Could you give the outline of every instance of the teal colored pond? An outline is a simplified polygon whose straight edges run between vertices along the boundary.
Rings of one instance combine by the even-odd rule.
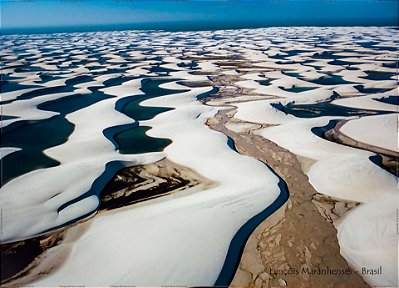
[[[114,138],[117,143],[119,147],[119,152],[122,154],[134,154],[163,151],[164,148],[169,145],[172,141],[168,139],[158,138],[152,138],[145,134],[151,127],[144,126],[140,126],[126,130],[125,130],[115,135]]]
[[[158,114],[171,110],[173,108],[155,107],[150,107],[142,106],[139,104],[145,100],[150,99],[156,97],[184,92],[190,90],[174,90],[164,89],[158,86],[162,84],[170,82],[177,79],[153,79],[149,78],[142,81],[142,86],[141,90],[145,93],[145,95],[141,95],[123,98],[116,103],[116,109],[120,111],[126,115],[136,120],[146,120],[151,119]]]
[[[275,108],[287,114],[290,114],[300,118],[311,118],[327,116],[346,116],[344,117],[353,116],[362,116],[384,114],[391,113],[393,112],[387,111],[371,110],[348,107],[333,104],[330,102],[322,102],[314,104],[301,104],[289,103],[286,105],[282,105],[281,103],[275,104],[270,104]]]
[[[280,88],[288,92],[298,93],[307,91],[317,89],[314,87],[300,87],[294,86],[290,88],[286,88],[280,87]]]
[[[38,105],[39,109],[51,111],[58,112],[63,115],[65,115],[76,111],[94,104],[106,99],[113,98],[113,96],[107,95],[97,90],[96,90],[89,94],[73,94],[56,100],[48,101]]]
[[[9,181],[19,176],[37,169],[51,167],[59,165],[59,162],[45,155],[42,151],[48,148],[59,145],[65,142],[74,129],[74,125],[64,118],[60,116],[56,116],[49,119],[37,121],[33,121],[23,126],[6,133],[2,134],[1,147],[13,147],[22,148],[22,150],[9,154],[2,159],[2,166],[8,168],[2,170],[2,175],[1,184],[3,185]]]

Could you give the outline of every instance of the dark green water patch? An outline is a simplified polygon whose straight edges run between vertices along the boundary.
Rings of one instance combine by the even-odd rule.
[[[53,75],[42,73],[41,72],[38,76],[40,77],[40,80],[38,81],[33,81],[36,83],[41,84],[46,83],[50,81],[61,79],[63,78],[58,75]]]
[[[394,88],[367,88],[362,85],[357,85],[353,87],[358,90],[361,93],[367,94],[370,93],[381,93],[389,91],[393,89]]]
[[[320,53],[316,53],[312,55],[312,58],[315,59],[334,59],[338,56],[334,55],[334,52],[328,51],[324,51]]]
[[[329,76],[324,76],[320,78],[316,79],[309,80],[307,79],[300,79],[302,80],[310,82],[321,85],[335,85],[348,84],[352,84],[352,82],[345,81],[341,76],[335,75],[327,75]]]
[[[18,118],[17,116],[5,115],[1,114],[0,117],[1,121],[6,120],[14,119]]]
[[[311,132],[317,136],[326,140],[328,140],[325,135],[327,131],[328,131],[334,128],[341,119],[333,119],[335,120],[330,120],[325,126],[315,127],[311,128]]]
[[[331,65],[346,66],[352,65],[355,63],[345,61],[338,59],[336,59],[327,63]]]
[[[289,88],[279,87],[279,88],[288,92],[300,93],[301,92],[308,91],[316,89],[315,87],[299,87],[294,85],[293,87]]]
[[[348,66],[344,68],[347,70],[352,70],[350,71],[361,70],[359,68],[351,66]]]
[[[212,84],[211,82],[207,81],[179,81],[176,83],[190,88],[207,87],[211,86]]]
[[[390,68],[394,68],[398,69],[398,67],[399,61],[394,61],[396,62],[384,63],[381,65],[384,67]]]
[[[71,85],[71,86],[75,85],[89,82],[93,80],[91,76],[89,75],[80,75],[75,77],[67,79],[65,82],[66,85]]]
[[[279,64],[286,65],[290,65],[294,64],[301,63],[300,61],[277,61],[274,63],[281,65]]]
[[[61,116],[55,116],[49,119],[36,121],[32,121],[28,124],[20,127],[2,135],[1,147],[14,147],[21,148],[22,150],[9,154],[2,159],[2,185],[15,178],[31,171],[41,168],[46,168],[59,165],[59,162],[43,154],[43,150],[66,142],[69,136],[74,131],[74,125]]]
[[[73,92],[74,90],[75,89],[71,86],[67,85],[58,85],[60,86],[42,88],[38,89],[28,92],[22,94],[15,99],[6,101],[1,101],[0,104],[3,104],[2,105],[11,103],[17,100],[26,100],[41,96],[43,96],[49,94],[59,93],[68,92]]]
[[[292,77],[297,78],[299,78],[303,77],[300,73],[294,72],[284,72],[283,70],[282,74]]]
[[[143,126],[133,128],[129,129],[116,134],[114,138],[117,143],[121,154],[136,154],[154,152],[158,152],[163,151],[165,147],[169,145],[172,141],[168,139],[158,138],[153,138],[146,135],[146,132],[151,129],[151,127]]]
[[[140,102],[141,102],[149,98],[148,96],[143,95],[141,96],[137,96],[127,97],[123,99],[119,100],[120,101],[121,101],[119,105],[126,101],[130,101],[123,107],[121,111],[126,115],[136,120],[147,120],[151,119],[157,115],[159,114],[174,109],[172,108],[156,107],[152,107],[140,106]]]
[[[29,64],[24,64],[14,69],[15,74],[16,73],[33,72],[43,71],[43,68],[33,66]]]
[[[186,63],[182,62],[177,64],[178,68],[179,67],[185,68],[186,67],[190,69],[191,70],[197,69],[198,64],[194,61],[190,61],[192,62]]]
[[[296,49],[292,50],[285,50],[284,52],[288,54],[289,57],[294,56],[296,56],[303,53],[307,53],[311,51],[307,50],[303,50]]]
[[[300,118],[311,118],[327,116],[362,116],[384,114],[393,113],[389,111],[380,111],[374,110],[360,109],[332,104],[330,101],[313,104],[296,104],[293,102],[288,103],[287,105],[283,105],[280,103],[275,103],[269,104],[273,107],[285,113],[286,114],[290,114]]]
[[[323,85],[333,85],[350,84],[354,84],[351,82],[345,81],[341,76],[335,75],[328,75],[321,77],[317,79],[305,79],[304,76],[299,73],[295,72],[281,72],[284,74],[298,79],[316,84]]]
[[[92,93],[88,94],[74,94],[58,99],[45,102],[38,105],[38,109],[50,111],[59,112],[62,116],[82,109],[106,99],[113,98],[114,96],[107,95],[95,89]]]
[[[162,67],[159,65],[155,66],[153,66],[150,68],[150,72],[157,73],[167,73],[167,74],[171,72],[176,72],[179,70],[176,70],[168,68]]]
[[[264,86],[268,86],[272,85],[271,81],[276,80],[272,78],[267,78],[269,79],[261,80],[257,80],[257,82]]]
[[[279,54],[279,53],[273,56],[269,56],[269,58],[274,59],[283,60],[287,59],[285,58],[290,56],[289,55]]]
[[[220,89],[216,87],[212,87],[212,89],[210,91],[202,93],[196,96],[197,101],[198,100],[205,99],[208,97],[212,96],[212,95],[217,93],[219,90]]]
[[[151,107],[141,106],[140,103],[148,99],[173,94],[185,92],[190,90],[177,90],[165,89],[158,87],[162,84],[177,80],[175,79],[157,79],[147,78],[142,80],[142,86],[141,90],[145,93],[145,95],[141,95],[126,97],[121,99],[117,101],[115,106],[116,110],[120,111],[131,118],[137,120],[148,120],[153,118],[158,114],[171,110],[173,108],[157,107]]]
[[[135,78],[132,77],[118,76],[107,80],[103,82],[104,87],[108,88],[109,87],[121,85],[123,83],[131,80]],[[115,72],[113,72],[107,71],[111,74]],[[105,73],[99,73],[102,75]],[[120,72],[119,70],[118,72]]]
[[[22,85],[17,82],[13,81],[2,80],[1,83],[1,93],[3,93],[20,90],[32,88],[41,88],[41,86],[37,85]]]
[[[149,97],[147,98],[152,98],[167,95],[186,92],[190,91],[189,89],[183,90],[166,89],[159,87],[160,85],[182,79],[171,78],[165,79],[147,78],[142,80],[141,85],[142,85],[141,90],[142,91]]]
[[[380,43],[379,42],[371,41],[369,42],[357,42],[356,44],[364,48],[368,49],[372,48],[373,49],[377,48],[373,46]]]
[[[373,46],[372,48],[373,50],[384,51],[398,51],[398,48],[397,47],[385,46]]]
[[[374,100],[388,104],[397,105],[399,106],[399,96],[389,96],[387,97],[380,98],[378,99],[374,99]]]
[[[146,133],[150,128],[145,126],[138,126],[138,122],[130,124],[122,125],[108,128],[103,131],[104,135],[109,139],[122,154],[132,154],[154,152],[162,151],[165,147],[171,143],[171,140],[167,139],[149,137]],[[115,105],[115,109],[136,120],[147,120],[152,118],[159,114],[173,109],[174,108],[156,107],[149,107],[141,106],[140,103],[145,100],[166,95],[185,92],[190,90],[173,90],[160,88],[159,85],[181,79],[159,79],[147,78],[142,80],[142,86],[141,90],[146,94],[140,95],[125,97],[117,101]]]
[[[360,77],[361,78],[372,80],[394,80],[390,77],[397,76],[397,72],[391,72],[373,71],[367,71],[365,72],[369,75],[368,76]]]

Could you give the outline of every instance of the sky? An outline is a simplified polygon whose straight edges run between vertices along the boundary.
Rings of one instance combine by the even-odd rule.
[[[133,29],[193,30],[205,30],[278,26],[351,26],[355,25],[366,26],[398,26],[398,0],[392,0],[240,0],[223,1],[217,0],[166,0],[162,1],[130,0],[1,0],[1,20],[2,34],[52,31],[56,32],[69,31],[87,31]]]

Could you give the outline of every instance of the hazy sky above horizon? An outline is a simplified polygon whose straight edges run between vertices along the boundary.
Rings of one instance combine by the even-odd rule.
[[[228,28],[247,27],[306,25],[312,26],[339,25],[397,25],[398,13],[398,1],[394,0],[269,0],[234,0],[230,1],[210,0],[171,1],[108,0],[1,0],[1,23],[3,31],[16,29],[23,30],[39,28],[112,26],[113,25],[130,25],[132,29],[137,28],[152,28],[161,29],[180,25],[182,29],[209,27],[210,28]]]

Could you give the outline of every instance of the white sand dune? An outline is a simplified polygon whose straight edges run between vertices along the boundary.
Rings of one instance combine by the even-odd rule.
[[[172,144],[165,149],[165,154],[168,159],[191,168],[217,183],[216,187],[198,193],[177,195],[172,199],[132,209],[125,209],[94,218],[89,224],[83,224],[85,231],[81,237],[74,241],[71,254],[59,270],[33,284],[41,286],[84,283],[88,285],[111,285],[116,281],[122,285],[148,285],[153,286],[168,285],[213,285],[223,264],[229,242],[243,223],[272,203],[279,193],[278,180],[263,164],[232,151],[227,145],[227,137],[208,128],[203,122],[216,112],[215,108],[203,106],[195,100],[195,96],[209,90],[209,87],[191,89],[191,91],[162,97],[145,101],[142,105],[167,106],[176,108],[142,124],[153,126],[148,135],[155,137],[166,137],[172,139]],[[88,269],[85,274],[77,273],[76,260],[89,267],[94,256],[96,260],[96,268]],[[72,234],[83,228],[79,225],[67,234]],[[149,243],[158,243],[149,249]],[[55,247],[56,250],[66,249],[66,247]],[[120,247],[125,247],[121,255]],[[159,260],[154,263],[153,256]],[[72,280],[70,275],[75,275]],[[49,254],[53,253],[50,248]]]
[[[71,206],[59,211],[59,207],[77,198],[90,190],[92,184],[104,171],[106,162],[117,161],[124,165],[134,165],[152,162],[163,158],[164,154],[156,153],[137,155],[122,155],[117,152],[113,144],[102,134],[103,130],[111,126],[133,123],[133,120],[115,110],[114,106],[118,98],[111,98],[68,115],[67,119],[76,126],[66,143],[44,150],[45,154],[62,163],[60,166],[32,171],[8,182],[1,190],[0,197],[2,205],[3,221],[10,224],[3,227],[1,236],[2,241],[9,241],[13,239],[22,239],[30,237],[78,218],[84,215],[94,212],[98,204],[98,200],[96,195],[86,198]],[[130,86],[132,93],[141,95],[140,86],[140,81],[136,79],[134,87]],[[33,188],[36,193],[29,193]],[[61,180],[57,175],[63,175]],[[37,222],[39,218],[44,220]],[[23,222],[17,219],[25,219]],[[45,97],[49,96],[41,96],[35,98]]]
[[[380,115],[364,117],[346,122],[340,129],[341,132],[353,139],[360,142],[374,146],[383,148],[389,150],[399,152],[398,141],[398,114],[387,114],[383,115]]]
[[[332,143],[317,136],[311,132],[311,128],[316,127],[320,127],[326,125],[331,118],[327,117],[312,119],[303,119],[290,122],[279,126],[267,128],[260,130],[259,135],[271,140],[281,146],[300,156],[313,159],[315,162],[307,172],[310,182],[318,192],[341,199],[345,199],[360,202],[368,202],[378,198],[384,193],[395,193],[397,188],[397,181],[396,177],[381,169],[368,159],[373,153],[368,152]],[[363,179],[361,182],[355,179]]]
[[[378,101],[376,100],[391,96],[395,96],[399,97],[397,90],[398,89],[394,89],[386,92],[368,95],[357,97],[337,99],[332,102],[334,104],[361,109],[367,109],[387,111],[395,112],[399,112],[399,108],[398,106]]]
[[[65,143],[45,150],[44,154],[60,162],[59,166],[34,170],[8,181],[0,190],[0,200],[2,212],[2,242],[9,242],[28,238],[92,215],[98,207],[100,189],[120,167],[156,162],[164,157],[189,168],[213,181],[214,185],[205,190],[193,188],[143,203],[103,213],[70,228],[61,243],[45,252],[40,263],[30,272],[40,276],[34,282],[24,284],[37,286],[84,285],[93,286],[118,285],[159,286],[163,285],[210,286],[214,284],[222,268],[231,239],[248,220],[270,205],[279,194],[278,179],[264,164],[239,154],[229,147],[227,136],[207,128],[205,121],[224,107],[212,107],[197,101],[197,96],[212,91],[212,87],[191,87],[195,82],[208,83],[225,74],[231,83],[220,87],[221,94],[234,90],[241,94],[228,107],[237,106],[235,118],[247,122],[228,127],[235,132],[265,124],[258,134],[299,155],[310,182],[318,192],[339,199],[361,202],[360,206],[346,214],[337,225],[341,253],[355,270],[383,265],[384,275],[363,277],[369,284],[378,286],[397,285],[395,277],[397,238],[394,228],[397,197],[397,178],[368,159],[376,154],[330,142],[314,134],[311,129],[327,125],[330,120],[347,119],[341,131],[364,143],[398,151],[394,137],[396,114],[369,116],[358,119],[352,116],[340,117],[326,116],[304,119],[279,111],[270,104],[312,104],[331,101],[336,92],[341,96],[330,103],[352,108],[397,112],[397,106],[374,100],[397,95],[395,77],[379,80],[365,79],[370,71],[393,73],[397,53],[382,48],[395,46],[395,30],[387,27],[273,27],[264,29],[255,29],[184,32],[144,31],[124,31],[62,34],[58,37],[43,35],[24,36],[24,43],[19,45],[25,62],[16,57],[15,44],[21,40],[19,35],[2,36],[4,48],[0,53],[5,64],[3,71],[11,81],[37,87],[2,93],[2,114],[17,117],[2,120],[2,128],[22,120],[44,120],[59,114],[74,125],[74,130]],[[172,143],[163,151],[138,154],[121,154],[115,147],[113,135],[105,135],[109,128],[131,127],[135,124],[150,126],[147,136],[171,139]],[[175,93],[143,101],[140,106],[175,108],[148,120],[138,122],[115,109],[117,101],[136,95],[142,95],[141,81],[146,78],[172,80],[159,86]],[[93,87],[111,97],[65,115],[39,109],[40,104],[79,93],[89,97]],[[40,88],[51,88],[48,93],[23,100],[17,98]],[[68,81],[76,81],[71,92],[56,92]],[[1,156],[18,151],[20,147],[1,147]],[[379,41],[378,48],[362,47],[370,41]],[[316,84],[331,76],[336,83]],[[225,104],[226,100],[220,96],[213,103]],[[293,88],[314,88],[297,93]],[[85,75],[93,78],[82,81],[77,77]],[[359,92],[356,85],[365,86],[365,92]],[[117,84],[104,84],[116,79]],[[162,68],[175,70],[163,73]]]
[[[22,150],[21,148],[9,147],[0,147],[0,159],[1,159],[10,154],[18,151]]]
[[[337,228],[338,232],[338,238],[341,249],[341,253],[352,267],[356,267],[359,272],[370,285],[377,287],[396,287],[398,282],[398,240],[397,227],[392,219],[397,218],[398,204],[398,193],[381,197],[378,201],[374,201],[360,206],[352,211]],[[382,274],[377,274],[365,273],[364,269],[368,270],[381,268],[382,266]],[[361,229],[354,229],[354,227],[361,227]]]

